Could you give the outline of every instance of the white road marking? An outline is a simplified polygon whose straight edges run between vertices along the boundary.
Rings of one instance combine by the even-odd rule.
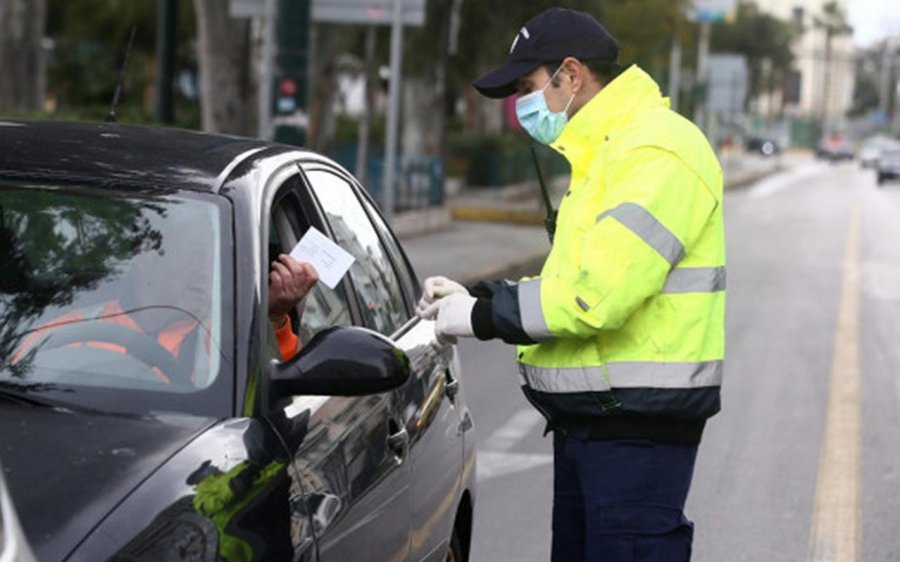
[[[544,419],[535,409],[527,408],[517,412],[504,424],[495,430],[486,441],[482,449],[478,451],[477,472],[477,480],[480,482],[488,479],[524,471],[551,463],[553,459],[552,454],[531,454],[510,452],[516,444],[544,423]]]
[[[477,458],[477,481],[480,483],[489,479],[521,472],[552,463],[554,458],[549,454],[532,454],[503,452],[479,451]]]
[[[515,414],[503,425],[494,431],[485,443],[484,449],[497,452],[502,452],[511,450],[515,445],[519,441],[529,433],[534,430],[535,426],[543,423],[544,419],[537,411],[531,408],[527,408],[519,411]]]
[[[861,505],[861,405],[859,340],[860,254],[860,212],[854,208],[851,215],[844,258],[842,287],[837,321],[826,424],[820,454],[815,499],[808,549],[808,562],[856,562],[860,561],[862,528]]]

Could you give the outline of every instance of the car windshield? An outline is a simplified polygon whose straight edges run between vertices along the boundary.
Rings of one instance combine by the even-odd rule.
[[[230,233],[217,197],[182,194],[151,197],[102,189],[61,189],[0,185],[0,311],[0,388],[96,409],[143,413],[155,409],[192,412],[199,396],[218,384],[224,364],[230,364],[226,304],[231,284],[230,261],[223,254],[223,237]]]

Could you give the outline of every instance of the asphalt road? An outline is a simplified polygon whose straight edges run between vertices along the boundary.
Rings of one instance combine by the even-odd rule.
[[[861,170],[856,163],[829,164],[810,160],[744,189],[728,192],[725,201],[728,259],[727,352],[722,412],[710,421],[702,443],[687,512],[695,524],[694,562],[768,561],[900,561],[900,357],[900,184],[875,187],[874,172]],[[549,438],[541,437],[543,424],[518,391],[511,348],[499,343],[461,343],[466,391],[478,427],[479,485],[472,561],[478,562],[549,560],[552,473]]]

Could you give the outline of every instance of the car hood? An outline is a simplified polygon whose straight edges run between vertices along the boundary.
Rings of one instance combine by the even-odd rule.
[[[27,537],[39,560],[58,560],[63,558],[119,503],[142,481],[201,430],[213,423],[212,419],[182,416],[166,422],[157,419],[78,412],[69,410],[25,405],[5,404],[0,408],[0,454],[7,483]]]

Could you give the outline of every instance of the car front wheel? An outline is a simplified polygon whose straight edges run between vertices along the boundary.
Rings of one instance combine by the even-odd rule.
[[[449,548],[445,557],[444,562],[464,562],[464,552],[462,547],[462,543],[459,537],[456,527],[454,527],[450,540]]]

